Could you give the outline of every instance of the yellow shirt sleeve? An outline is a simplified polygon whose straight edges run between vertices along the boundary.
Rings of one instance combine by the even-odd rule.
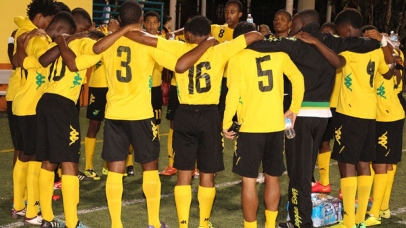
[[[223,119],[223,129],[228,129],[231,127],[233,120],[232,122],[233,117],[237,111],[238,106],[240,97],[240,93],[242,80],[241,75],[240,73],[242,69],[240,69],[241,65],[240,63],[239,65],[238,57],[234,57],[229,60],[228,65],[228,69],[229,75],[233,75],[227,78],[227,86],[229,89],[226,98],[226,107]]]

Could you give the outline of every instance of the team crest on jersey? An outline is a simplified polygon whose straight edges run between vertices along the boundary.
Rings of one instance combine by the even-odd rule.
[[[385,90],[385,87],[383,86],[384,82],[382,82],[382,83],[377,89],[377,94],[378,96],[383,98],[386,99],[385,92],[386,94]]]
[[[343,84],[351,91],[352,91],[352,87],[351,89],[352,84],[352,80],[351,75],[353,73],[351,73],[345,77],[344,78],[345,83]]]
[[[36,89],[40,88],[42,84],[46,83],[45,82],[45,75],[44,77],[41,73],[37,72],[36,71],[37,76],[36,77],[36,81],[37,87]]]
[[[341,138],[341,132],[342,126],[339,127],[341,128],[335,129],[335,139],[340,146],[341,144],[341,140],[340,142]]]
[[[381,135],[378,139],[378,144],[379,144],[386,149],[387,149],[387,138],[388,140],[387,135],[388,132],[386,131],[385,133]]]
[[[69,137],[70,141],[69,146],[76,142],[79,138],[79,132],[74,128],[70,125],[70,130],[71,128],[70,135],[70,139]]]
[[[82,77],[81,78],[78,72],[76,72],[76,76],[74,78],[73,82],[73,86],[70,87],[71,89],[75,87],[75,86],[79,86],[81,85]]]
[[[90,94],[90,96],[89,105],[93,103],[94,101],[95,103],[95,96],[92,94]]]
[[[154,141],[158,135],[158,131],[157,127],[153,122],[152,120],[151,123],[152,129],[153,137],[152,141]]]
[[[98,69],[102,64],[100,60],[97,64],[96,62],[95,69]]]

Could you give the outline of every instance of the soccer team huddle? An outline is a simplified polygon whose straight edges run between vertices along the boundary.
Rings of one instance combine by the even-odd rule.
[[[158,33],[160,15],[155,12],[144,12],[136,0],[127,0],[118,8],[119,18],[95,29],[88,12],[81,8],[70,9],[64,3],[51,0],[32,0],[27,9],[27,16],[13,19],[18,27],[8,42],[15,47],[10,59],[14,68],[6,95],[10,128],[15,150],[13,174],[14,202],[11,214],[13,218],[24,217],[24,223],[44,227],[84,227],[78,218],[79,180],[101,180],[93,166],[96,136],[104,120],[104,133],[102,157],[105,162],[103,173],[107,175],[105,190],[112,228],[122,228],[121,213],[124,175],[133,175],[133,161],[141,164],[143,188],[148,214],[147,228],[169,227],[159,218],[161,183],[158,170],[160,147],[158,135],[162,109],[162,71],[172,71],[167,118],[170,122],[168,141],[168,166],[161,173],[165,175],[178,175],[174,193],[179,228],[188,228],[192,194],[191,182],[194,175],[199,175],[198,199],[199,205],[199,228],[215,227],[210,218],[216,193],[214,181],[216,173],[224,170],[223,153],[223,137],[235,141],[232,172],[242,177],[241,202],[245,228],[258,227],[257,219],[258,197],[256,182],[261,164],[264,175],[265,223],[259,227],[312,227],[312,192],[327,193],[331,191],[329,176],[330,158],[337,160],[340,173],[340,193],[343,203],[343,220],[333,227],[351,228],[378,225],[390,216],[389,202],[397,164],[401,159],[405,101],[401,94],[402,86],[403,54],[398,47],[372,25],[363,26],[362,15],[356,9],[345,9],[337,15],[333,23],[319,24],[319,14],[314,10],[301,10],[293,16],[285,10],[279,10],[274,17],[274,34],[263,24],[259,33],[251,22],[239,22],[244,8],[239,0],[228,0],[224,12],[227,25],[214,25],[205,16],[194,16],[181,30]],[[89,67],[93,70],[89,82],[88,130],[85,139],[85,172],[78,171],[81,139],[77,104]],[[288,200],[289,221],[276,224],[280,195],[279,178],[286,169],[289,177]],[[60,167],[65,223],[54,218],[52,203],[55,178]],[[285,122],[292,123],[296,136],[285,137]],[[321,181],[314,181],[313,172],[317,161]],[[371,208],[366,211],[371,194],[374,200]],[[355,211],[355,196],[359,203]],[[330,148],[331,139],[335,145]]]

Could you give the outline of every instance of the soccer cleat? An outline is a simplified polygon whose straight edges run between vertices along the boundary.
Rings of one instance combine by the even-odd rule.
[[[381,210],[380,213],[380,218],[383,218],[388,219],[392,216],[391,215],[390,209],[385,209],[387,210]]]
[[[25,216],[24,220],[24,224],[29,225],[33,225],[40,226],[42,224],[42,220],[43,220],[41,215],[39,212],[38,215],[33,218],[26,218]]]
[[[280,223],[278,224],[278,228],[295,228],[295,227],[292,222],[288,221],[286,222]]]
[[[212,224],[209,222],[208,226],[210,227],[208,228],[214,228]],[[198,228],[203,228],[203,226],[199,226]]]
[[[169,176],[173,175],[177,173],[177,169],[171,166],[167,166],[161,173],[161,175]]]
[[[103,167],[102,170],[102,174],[107,176],[108,174],[108,169],[107,169]]]
[[[20,217],[24,217],[26,213],[26,208],[25,208],[21,210],[17,211],[13,208],[12,207],[11,217],[15,219],[19,218]]]
[[[341,201],[343,199],[342,195],[342,191],[340,187],[338,197]]]
[[[94,180],[100,180],[100,178],[97,174],[93,169],[89,169],[84,172],[84,174],[88,177],[92,178]]]
[[[356,228],[366,228],[366,224],[363,222],[361,223],[356,225]]]
[[[54,183],[54,190],[61,189],[61,186],[62,184],[60,179],[59,181]]]
[[[349,228],[345,226],[343,222],[344,221],[340,221],[339,223],[330,227],[331,228]],[[359,226],[355,225],[352,227],[350,228],[356,228]]]
[[[59,227],[63,227],[63,224],[55,220],[55,219],[51,221],[50,222],[43,219],[42,221],[41,228],[50,228]]]
[[[365,226],[369,226],[380,225],[381,223],[381,222],[380,218],[376,218],[374,215],[370,214],[366,214],[365,221]]]
[[[78,221],[76,226],[74,227],[77,228],[86,228],[88,227],[84,225],[79,221]],[[65,224],[65,228],[69,228],[66,226]]]
[[[159,228],[169,228],[169,226],[162,222],[161,223],[161,224]],[[152,225],[148,225],[147,228],[154,228],[156,227]]]
[[[321,185],[319,181],[317,181],[312,187],[312,193],[330,193],[331,191],[331,186],[330,184],[326,186]]]
[[[60,200],[61,196],[57,194],[53,194],[52,199],[54,201]]]
[[[200,177],[200,173],[199,173],[198,169],[194,169],[192,174],[194,178],[199,178]]]
[[[85,174],[79,171],[78,172],[78,179],[81,181],[89,181],[94,179],[91,177],[86,176]]]
[[[134,166],[128,166],[126,169],[127,176],[134,176]]]

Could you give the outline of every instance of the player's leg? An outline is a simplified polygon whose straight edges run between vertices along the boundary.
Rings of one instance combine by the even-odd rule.
[[[167,145],[168,159],[168,166],[160,173],[163,175],[172,175],[176,174],[177,170],[173,167],[174,159],[173,138],[173,122],[174,118],[177,108],[179,105],[179,101],[177,95],[177,87],[173,85],[171,85],[169,92],[169,94],[167,110],[166,118],[170,121],[170,127],[168,135]]]

